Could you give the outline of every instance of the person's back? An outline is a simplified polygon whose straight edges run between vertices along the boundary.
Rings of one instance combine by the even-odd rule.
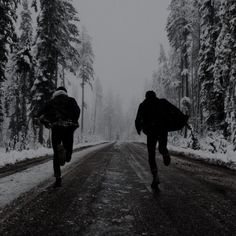
[[[163,157],[165,166],[170,164],[170,158],[169,153],[167,147],[167,137],[168,133],[166,128],[163,124],[164,120],[163,119],[163,109],[161,99],[157,98],[155,92],[151,91],[147,91],[145,100],[140,104],[136,117],[135,124],[138,134],[140,134],[142,130],[147,136],[147,144],[149,159],[149,163],[152,175],[153,175],[153,181],[151,185],[151,188],[158,189],[159,180],[158,171],[155,158],[156,148],[157,141],[159,141],[159,150]]]
[[[66,92],[62,90],[57,90],[59,91],[54,92],[52,99],[46,104],[42,113],[44,113],[44,118],[50,122],[52,126],[60,125],[63,126],[78,126],[78,120],[80,113],[80,109],[77,104],[74,98],[68,96]]]
[[[135,122],[137,131],[142,129],[145,134],[156,132],[157,133],[164,131],[169,131],[167,132],[179,130],[183,128],[183,126],[187,124],[188,116],[184,114],[175,106],[165,99],[161,98],[161,99],[157,98],[153,91],[148,91],[145,100],[140,104]]]
[[[149,91],[146,93],[146,97],[144,101],[140,104],[135,122],[136,127],[137,131],[140,130],[144,130],[143,131],[146,135],[155,132],[159,132],[159,131],[164,129],[166,127],[162,125],[166,122],[164,121],[162,100],[164,100],[165,99],[160,99],[156,97],[156,95],[153,91]]]
[[[140,122],[142,126],[142,128],[145,134],[146,134],[153,131],[158,131],[158,125],[160,129],[161,128],[160,125],[162,123],[161,119],[163,118],[161,116],[160,103],[159,99],[156,97],[147,97],[140,105],[140,114],[138,114],[136,121],[136,123]]]
[[[135,122],[136,129],[139,135],[143,131],[147,136],[147,144],[149,159],[149,163],[150,167],[153,177],[153,181],[151,187],[158,190],[159,179],[158,175],[158,171],[155,158],[157,140],[159,143],[159,152],[162,154],[164,163],[167,167],[171,161],[167,147],[168,131],[175,131],[181,129],[187,123],[188,117],[182,113],[179,109],[165,99],[161,99],[157,98],[154,91],[147,91],[145,96],[145,100],[139,106]]]

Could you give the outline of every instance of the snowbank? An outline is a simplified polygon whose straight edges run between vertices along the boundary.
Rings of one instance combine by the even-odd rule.
[[[236,170],[236,151],[234,151],[233,145],[228,142],[220,136],[212,136],[204,138],[199,139],[199,150],[194,150],[193,148],[189,148],[192,146],[192,141],[189,137],[185,139],[183,136],[176,134],[172,135],[169,135],[168,142],[168,148],[171,154],[171,155],[182,156],[188,158],[190,158],[208,162],[208,163],[223,166],[232,169]],[[140,139],[135,141],[146,144],[146,141]]]
[[[28,168],[24,170],[7,176],[0,179],[0,187],[1,191],[0,198],[0,210],[15,199],[27,192],[35,188],[35,191],[30,194],[38,194],[46,188],[45,183],[48,187],[53,183],[54,179],[53,175],[52,160],[44,163]],[[101,144],[103,145],[98,145],[85,149],[73,154],[71,162],[62,167],[62,177],[72,169],[76,166],[76,164],[90,153],[90,152],[98,150],[106,146],[108,144]],[[77,147],[88,146],[85,144],[80,144],[82,145],[77,145]],[[89,146],[97,144],[99,143],[93,143],[95,144],[90,143]],[[27,202],[27,197],[26,200]]]
[[[3,150],[1,150],[0,157],[0,167],[2,167],[9,164],[14,164],[21,161],[28,159],[38,158],[39,157],[48,155],[52,155],[53,152],[52,149],[42,147],[36,150],[29,150],[17,151],[3,152]]]
[[[231,169],[236,169],[236,152],[233,151],[229,149],[226,153],[211,153],[206,151],[198,150],[194,150],[190,148],[186,148],[178,147],[172,145],[168,145],[169,149],[172,155],[178,155],[191,158],[200,160],[205,161],[209,163],[223,166],[227,167]]]
[[[36,150],[32,150],[15,151],[5,152],[4,148],[0,150],[1,151],[0,156],[0,167],[11,164],[14,164],[18,162],[26,160],[31,159],[42,157],[48,155],[52,155],[53,153],[53,152],[52,148],[48,148],[42,147]],[[82,147],[91,146],[103,143],[106,141],[98,141],[96,142],[90,142],[82,143],[75,145],[74,144],[74,149],[80,148]]]
[[[169,135],[169,148],[173,155],[181,155],[187,157],[206,161],[213,164],[220,165],[233,169],[236,169],[236,153],[233,146],[230,142],[226,140],[222,134],[212,132],[208,132],[205,137],[198,137],[195,133],[195,141],[190,134],[187,138],[183,138],[183,136],[177,133],[172,134],[174,135]],[[197,140],[197,143],[192,143]]]

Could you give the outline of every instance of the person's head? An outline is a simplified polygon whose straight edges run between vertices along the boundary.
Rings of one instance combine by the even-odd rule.
[[[57,88],[56,91],[63,91],[67,93],[67,91],[65,87],[61,86]]]
[[[151,91],[147,91],[145,95],[146,100],[147,99],[151,99],[156,98],[156,93],[155,92],[150,90]]]

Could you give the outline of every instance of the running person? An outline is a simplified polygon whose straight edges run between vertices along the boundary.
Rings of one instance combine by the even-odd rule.
[[[61,170],[60,166],[64,165],[65,163],[70,161],[73,150],[73,138],[75,129],[79,127],[78,121],[80,114],[80,109],[77,103],[74,98],[67,96],[67,90],[63,87],[57,88],[52,97],[38,114],[40,120],[47,128],[51,128],[52,132],[51,138],[52,140],[52,145],[54,154],[53,159],[53,163],[54,175],[56,179],[54,187],[61,187]]]
[[[151,172],[153,176],[153,180],[151,186],[153,189],[157,189],[160,182],[158,174],[158,170],[156,162],[156,147],[158,141],[159,143],[159,151],[162,155],[164,164],[167,166],[170,164],[171,160],[168,149],[167,148],[168,132],[181,129],[187,121],[188,117],[183,114],[179,109],[170,103],[165,99],[160,99],[156,97],[156,93],[153,91],[146,91],[145,99],[139,106],[135,122],[136,129],[139,136],[142,130],[147,136],[147,142],[148,156]]]

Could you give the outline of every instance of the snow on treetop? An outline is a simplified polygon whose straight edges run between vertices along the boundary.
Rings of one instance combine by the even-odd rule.
[[[183,71],[181,72],[181,76],[185,76],[189,74],[189,72],[187,68],[183,69]]]
[[[34,85],[36,85],[40,83],[39,79],[37,79],[34,81]]]
[[[236,3],[232,5],[231,6],[229,9],[231,11],[235,10],[236,8]]]

